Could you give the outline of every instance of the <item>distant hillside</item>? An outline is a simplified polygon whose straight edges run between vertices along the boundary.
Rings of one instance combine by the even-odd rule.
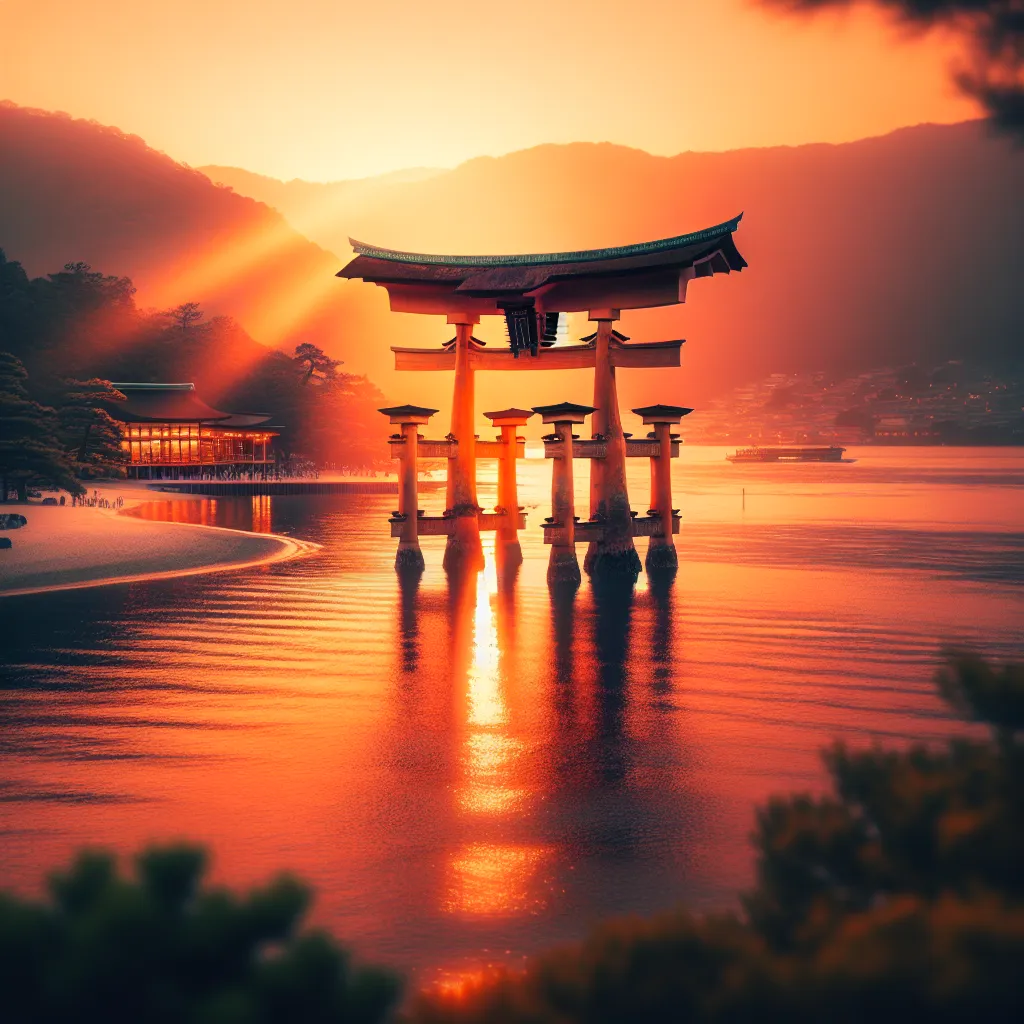
[[[378,201],[390,186],[415,183],[446,173],[442,168],[419,168],[405,169],[378,176],[327,183],[313,182],[296,179],[286,182],[238,168],[209,165],[196,168],[216,183],[224,185],[243,195],[252,197],[284,213],[295,228],[306,235],[310,229],[324,236],[327,220],[334,223],[334,237],[341,239],[341,251],[347,251],[347,240],[339,227],[352,219],[352,213]]]
[[[744,209],[737,243],[751,265],[742,275],[695,284],[686,307],[626,316],[625,329],[639,339],[686,336],[685,366],[671,387],[677,397],[696,400],[721,387],[777,370],[848,369],[960,357],[1004,357],[1020,353],[1024,323],[1024,152],[974,122],[950,126],[921,126],[854,143],[677,155],[669,159],[610,144],[547,145],[497,158],[479,158],[422,181],[380,183],[349,203],[345,187],[319,186],[323,204],[319,217],[277,192],[278,208],[317,241],[343,253],[347,235],[394,248],[444,252],[516,252],[603,246],[661,237],[719,222]],[[626,396],[652,398],[667,386],[659,373],[657,387],[649,386],[650,374],[627,374]],[[270,201],[270,194],[251,182],[252,194]]]
[[[402,249],[448,252],[540,251],[611,245],[672,235],[746,212],[736,240],[751,266],[740,275],[694,283],[686,306],[626,315],[621,328],[638,340],[687,337],[682,371],[625,371],[621,385],[624,405],[659,399],[698,404],[721,389],[777,371],[858,368],[963,357],[1005,358],[1019,353],[1024,330],[1024,154],[977,123],[917,127],[854,143],[656,157],[612,144],[547,145],[501,157],[474,159],[456,168],[332,184],[282,182],[226,168],[207,168],[227,189],[118,130],[0,104],[0,244],[34,276],[75,260],[134,278],[140,305],[162,307],[199,299],[210,315],[230,314],[258,341],[285,347],[309,339],[344,361],[347,372],[369,373],[391,399],[447,406],[449,374],[394,374],[388,345],[437,343],[451,335],[443,319],[390,314],[384,290],[333,277],[348,257],[347,235]],[[589,397],[587,373],[480,379],[479,406]],[[497,340],[504,334],[498,321],[481,324],[479,335]],[[589,330],[582,315],[569,325],[576,335]]]
[[[143,140],[91,122],[0,103],[0,245],[34,277],[71,262],[86,262],[108,274],[130,276],[138,289],[139,306],[162,308],[193,300],[201,302],[208,315],[229,314],[261,342],[289,348],[302,339],[313,341],[346,359],[346,341],[370,300],[365,291],[333,277],[343,260],[302,237],[279,213],[252,199],[213,185],[205,175],[147,147]]]

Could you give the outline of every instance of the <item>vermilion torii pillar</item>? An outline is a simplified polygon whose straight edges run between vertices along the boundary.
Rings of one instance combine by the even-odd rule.
[[[605,577],[636,576],[642,567],[633,542],[631,514],[626,478],[626,444],[619,413],[614,363],[611,354],[614,321],[619,318],[619,309],[590,312],[590,319],[597,322],[594,388],[595,415],[592,421],[593,433],[603,435],[606,443],[605,458],[591,460],[591,488],[590,515],[604,521],[603,538],[589,545],[584,565],[587,572]]]
[[[457,444],[456,456],[448,461],[447,514],[455,518],[454,531],[449,535],[443,562],[445,569],[482,568],[484,561],[480,537],[478,515],[481,510],[477,502],[475,432],[475,372],[470,360],[473,325],[479,321],[479,317],[464,315],[449,315],[448,322],[456,326],[455,353],[455,372],[451,432]]]
[[[673,571],[678,567],[678,559],[674,544],[674,512],[672,506],[671,466],[672,442],[671,426],[680,424],[682,417],[692,412],[690,408],[662,405],[655,405],[631,410],[642,418],[643,424],[654,426],[653,437],[658,443],[658,455],[651,457],[651,509],[661,520],[662,533],[651,536],[645,563],[647,573]]]
[[[522,552],[518,536],[520,507],[518,501],[516,465],[518,444],[517,428],[523,427],[533,414],[532,410],[510,409],[483,413],[500,430],[502,446],[498,469],[498,512],[504,511],[505,519],[497,529],[495,546],[496,556],[506,567],[522,563]]]
[[[421,572],[424,568],[424,561],[418,540],[418,474],[417,455],[419,426],[425,425],[438,410],[406,405],[380,409],[380,412],[388,416],[391,424],[400,425],[402,438],[399,468],[399,505],[397,518],[401,520],[399,544],[395,562],[396,571]]]
[[[552,487],[552,522],[545,528],[553,531],[547,576],[548,584],[579,584],[581,577],[575,547],[575,514],[573,464],[573,424],[582,424],[587,416],[595,411],[593,407],[567,403],[560,403],[555,405],[535,407],[534,411],[541,415],[544,423],[554,425],[559,448],[553,460]]]

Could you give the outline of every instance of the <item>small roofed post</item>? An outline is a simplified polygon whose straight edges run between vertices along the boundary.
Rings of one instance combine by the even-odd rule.
[[[626,479],[626,443],[619,414],[615,369],[610,350],[613,336],[613,323],[619,316],[618,308],[590,311],[590,319],[597,322],[594,388],[594,401],[597,411],[593,421],[595,433],[603,435],[606,441],[606,457],[602,460],[593,460],[591,464],[591,516],[600,518],[604,524],[602,539],[591,542],[584,563],[589,574],[603,578],[636,577],[641,567],[632,536],[632,518]]]
[[[682,417],[692,412],[690,408],[662,405],[653,405],[632,410],[647,425],[653,426],[653,434],[658,443],[658,454],[651,457],[652,489],[651,510],[660,518],[661,532],[651,536],[645,563],[648,574],[674,572],[679,565],[673,537],[675,524],[672,503],[671,470],[672,442],[671,426],[680,424]]]
[[[499,458],[497,511],[504,511],[504,517],[496,533],[495,550],[496,560],[500,568],[511,567],[522,563],[522,552],[518,536],[520,507],[518,501],[516,464],[518,444],[517,429],[524,426],[533,413],[532,410],[510,409],[483,413],[501,433],[502,450]]]
[[[394,520],[399,521],[399,545],[395,562],[396,572],[420,573],[424,568],[424,561],[418,539],[418,430],[420,425],[425,425],[438,410],[409,405],[379,409],[381,413],[387,415],[391,424],[400,425],[402,438],[399,466],[399,507]]]
[[[552,489],[552,520],[547,529],[552,531],[547,580],[550,585],[580,584],[581,576],[575,548],[575,513],[573,467],[573,425],[584,423],[586,417],[595,411],[594,407],[567,403],[560,403],[555,405],[534,407],[534,411],[541,415],[544,424],[553,424],[559,448],[553,460]]]
[[[456,326],[455,363],[451,432],[457,444],[454,457],[448,460],[448,507],[445,513],[455,518],[454,531],[449,534],[443,562],[445,570],[478,569],[484,565],[478,518],[480,510],[477,499],[475,439],[475,375],[469,358],[473,324],[479,323],[479,317],[468,314],[453,314],[448,316],[448,322]]]

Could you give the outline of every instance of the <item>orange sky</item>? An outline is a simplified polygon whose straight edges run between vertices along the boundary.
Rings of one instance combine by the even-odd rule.
[[[409,166],[451,166],[472,156],[507,152],[543,142],[612,141],[658,153],[853,139],[924,121],[955,121],[978,113],[949,83],[950,44],[940,39],[909,40],[868,11],[793,20],[763,9],[753,0],[430,0],[78,0],[27,3],[0,0],[0,98],[119,126],[185,162],[233,164],[276,176],[328,180],[369,175]]]

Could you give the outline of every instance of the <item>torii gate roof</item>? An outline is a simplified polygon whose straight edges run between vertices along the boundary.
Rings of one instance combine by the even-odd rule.
[[[393,311],[430,313],[498,313],[508,301],[532,300],[538,311],[575,311],[599,308],[640,308],[684,302],[686,283],[693,278],[741,270],[747,265],[731,238],[743,214],[721,224],[670,238],[611,248],[552,253],[472,256],[419,254],[375,247],[350,239],[357,256],[336,276],[361,279],[387,287]]]

